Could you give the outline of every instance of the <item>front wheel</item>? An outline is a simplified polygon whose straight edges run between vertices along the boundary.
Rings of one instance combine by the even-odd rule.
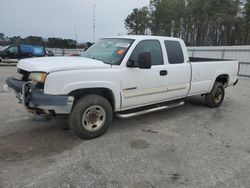
[[[113,117],[113,111],[111,106],[108,100],[101,96],[97,95],[86,95],[79,99],[74,106],[72,111],[70,115],[69,122],[71,128],[76,135],[83,139],[91,139],[96,138],[104,134],[108,128],[112,121]]]
[[[208,94],[206,94],[205,99],[205,103],[208,107],[212,108],[216,108],[220,106],[223,103],[225,94],[225,89],[222,83],[218,82],[215,82],[215,83],[210,93]]]

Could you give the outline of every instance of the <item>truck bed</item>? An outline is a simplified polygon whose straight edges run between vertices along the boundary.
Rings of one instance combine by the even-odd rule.
[[[188,95],[189,96],[205,93],[209,93],[212,88],[216,78],[220,75],[228,75],[228,85],[232,85],[237,79],[238,62],[233,60],[229,60],[217,59],[209,58],[191,57],[189,62],[191,67],[192,72],[191,81],[191,87],[190,91]]]
[[[192,63],[208,62],[211,61],[231,61],[233,60],[223,59],[210,58],[196,57],[189,57],[189,61]]]

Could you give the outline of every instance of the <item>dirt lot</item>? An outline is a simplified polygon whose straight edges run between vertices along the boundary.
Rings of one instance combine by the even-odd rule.
[[[188,99],[185,106],[127,120],[115,119],[114,123],[106,134],[100,138],[89,141],[83,141],[68,131],[64,131],[59,128],[61,122],[55,120],[44,122],[38,122],[33,120],[31,115],[26,112],[14,97],[13,93],[6,93],[1,89],[5,79],[9,76],[16,76],[16,67],[1,66],[0,72],[0,187],[96,187],[128,187],[143,188],[188,187],[192,188],[199,187],[250,187],[250,81],[241,81],[237,86],[226,90],[226,96],[224,104],[218,109],[210,109],[204,106],[201,96]]]

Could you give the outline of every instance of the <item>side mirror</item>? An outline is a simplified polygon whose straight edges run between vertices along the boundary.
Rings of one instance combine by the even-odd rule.
[[[135,68],[135,62],[133,60],[129,60],[127,63],[127,67],[134,68]]]
[[[149,52],[143,52],[139,54],[138,62],[139,64],[139,68],[142,69],[150,69],[151,67],[151,53]]]

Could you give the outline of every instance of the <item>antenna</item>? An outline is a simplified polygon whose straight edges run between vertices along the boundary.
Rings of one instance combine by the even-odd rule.
[[[95,12],[96,4],[94,4],[93,7],[93,42],[95,42],[95,35],[96,33],[95,34],[96,30],[95,32],[96,26],[96,17]]]

